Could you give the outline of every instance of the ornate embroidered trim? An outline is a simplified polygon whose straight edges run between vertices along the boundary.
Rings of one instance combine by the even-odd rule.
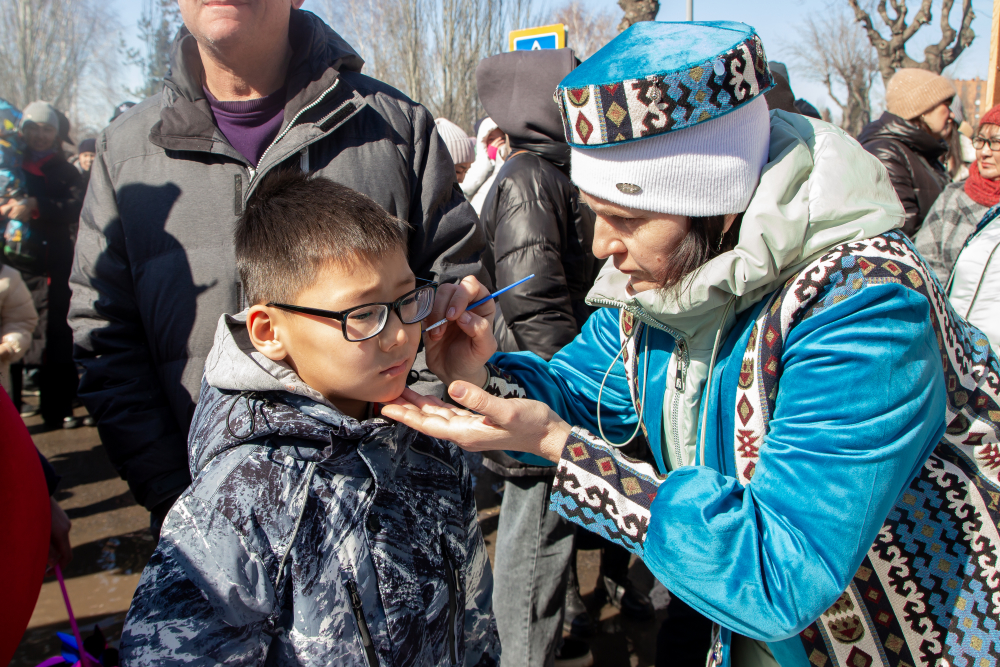
[[[526,398],[526,391],[521,387],[513,376],[501,370],[492,364],[487,363],[486,368],[489,376],[485,386],[482,388],[489,394],[502,398]]]
[[[626,457],[618,450],[578,427],[574,427],[563,451],[552,490],[550,507],[564,517],[612,541],[641,556],[650,516],[650,507],[660,484],[665,477],[658,475],[652,465]]]
[[[767,92],[774,84],[761,41],[755,33],[750,37],[736,44],[729,51],[693,66],[640,78],[586,86],[581,88],[558,88],[554,96],[560,107],[567,140],[570,144],[580,146],[597,146],[614,144],[682,129],[721,116]]]
[[[897,231],[871,239],[836,247],[790,280],[757,320],[746,349],[736,400],[736,462],[740,483],[750,485],[757,452],[742,448],[741,432],[748,430],[746,441],[761,442],[774,409],[784,340],[794,324],[845,299],[870,284],[898,283],[926,297],[931,306],[931,319],[938,338],[947,388],[947,431],[921,470],[890,512],[880,532],[842,597],[800,634],[807,657],[815,667],[932,667],[945,664],[998,667],[1000,632],[995,620],[1000,614],[1000,478],[1000,369],[983,334],[954,314],[941,287],[907,239]]]

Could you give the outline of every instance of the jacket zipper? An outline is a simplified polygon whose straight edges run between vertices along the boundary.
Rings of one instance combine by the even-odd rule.
[[[349,593],[351,605],[366,654],[366,660],[369,667],[378,667],[378,662],[377,655],[364,614],[361,599],[357,591],[356,583],[352,580],[349,580],[345,583]]]
[[[679,465],[683,463],[680,448],[679,417],[681,400],[686,384],[686,377],[690,360],[686,340],[680,332],[650,317],[645,317],[641,308],[637,308],[629,304],[606,299],[587,299],[588,304],[593,305],[611,307],[627,310],[646,324],[670,334],[675,340],[675,347],[676,369],[674,381],[675,392],[670,409],[671,424],[670,437],[672,442],[668,443],[674,454],[674,459]]]
[[[679,337],[674,348],[677,355],[677,368],[675,382],[675,389],[671,409],[672,422],[671,426],[673,443],[671,443],[674,451],[674,459],[677,463],[678,467],[683,466],[683,461],[680,443],[679,424],[680,406],[686,382],[686,374],[689,363],[689,357],[685,340]]]
[[[252,184],[258,173],[257,169],[269,152],[295,125],[298,119],[305,113],[320,104],[329,93],[336,89],[339,83],[339,77],[331,86],[320,95],[311,103],[299,111],[288,124],[271,143],[260,157],[256,166],[249,169],[250,175],[250,182],[246,190],[248,192],[251,190]]]
[[[447,545],[446,538],[442,535],[441,541],[442,545],[442,552],[447,572],[449,600],[448,627],[448,641],[452,665],[458,662],[456,633],[455,628],[457,618],[458,597],[460,586],[457,570],[452,561]]]

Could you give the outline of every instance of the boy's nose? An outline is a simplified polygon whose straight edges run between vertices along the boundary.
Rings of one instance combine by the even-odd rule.
[[[387,351],[398,345],[405,344],[409,339],[409,335],[406,330],[406,326],[395,312],[391,310],[389,317],[382,332],[378,336],[380,347],[383,351]],[[416,326],[420,326],[418,322]]]

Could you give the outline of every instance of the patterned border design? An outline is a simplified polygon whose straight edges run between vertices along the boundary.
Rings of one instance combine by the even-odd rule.
[[[641,557],[650,516],[650,507],[660,484],[666,478],[658,474],[652,465],[626,457],[618,450],[578,427],[574,427],[563,452],[552,488],[550,507],[564,517],[622,546]]]
[[[486,367],[488,374],[488,379],[483,389],[488,393],[494,396],[506,399],[509,398],[526,398],[526,391],[519,385],[513,376],[501,370],[492,364],[487,363]]]
[[[558,88],[554,96],[560,108],[567,141],[576,146],[598,146],[615,144],[682,129],[723,115],[773,88],[774,82],[760,38],[754,33],[724,53],[698,64],[679,70],[606,84],[594,84],[579,88]]]
[[[741,370],[755,375],[741,380],[737,396],[737,444],[741,429],[750,426],[754,437],[763,438],[774,407],[784,340],[794,324],[870,285],[893,281],[923,295],[930,303],[947,385],[947,431],[919,474],[898,501],[844,595],[800,635],[809,661],[817,667],[936,667],[940,664],[964,667],[997,667],[1000,653],[1000,538],[997,527],[1000,514],[1000,369],[983,334],[954,314],[940,285],[903,234],[892,232],[875,238],[836,247],[790,280],[759,317],[749,341]],[[736,452],[741,484],[750,484],[752,470],[746,475],[740,465],[753,458]],[[740,404],[749,419],[741,426]]]

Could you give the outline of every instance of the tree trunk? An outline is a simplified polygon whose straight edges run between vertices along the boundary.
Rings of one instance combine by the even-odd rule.
[[[618,4],[624,11],[624,16],[618,27],[619,32],[623,31],[635,23],[642,21],[654,21],[661,5],[658,0],[619,0]]]

